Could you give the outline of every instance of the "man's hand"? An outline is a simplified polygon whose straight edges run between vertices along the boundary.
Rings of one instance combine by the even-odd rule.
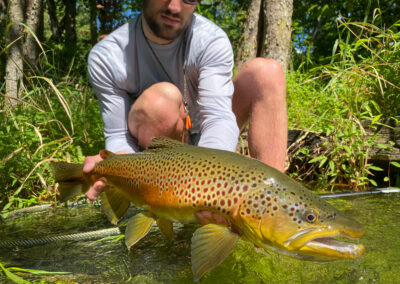
[[[107,189],[104,178],[103,178],[96,180],[86,193],[86,195],[91,201],[95,201],[100,194],[105,190]],[[89,156],[85,158],[84,163],[83,172],[86,174],[90,173],[94,168],[95,164],[103,160],[99,153],[98,155],[93,156]]]
[[[106,181],[105,178],[101,178],[97,180],[96,180],[86,193],[86,195],[91,201],[95,201],[102,192],[109,188],[110,187],[106,185]],[[89,156],[85,158],[84,163],[83,172],[86,174],[90,173],[94,168],[95,164],[103,160],[103,157],[99,154],[94,156]],[[116,154],[129,154],[129,152],[125,151],[118,151],[120,152],[116,152]]]

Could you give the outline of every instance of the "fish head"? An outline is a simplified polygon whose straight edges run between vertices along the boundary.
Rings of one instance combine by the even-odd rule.
[[[257,247],[271,248],[294,257],[315,260],[351,259],[361,256],[366,248],[362,245],[336,239],[359,239],[364,233],[363,225],[338,210],[315,194],[298,183],[285,176],[287,178],[265,180],[264,185],[250,193],[241,203],[239,209],[239,226],[244,236],[254,243]]]

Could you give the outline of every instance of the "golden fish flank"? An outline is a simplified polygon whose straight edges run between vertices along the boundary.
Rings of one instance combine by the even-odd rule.
[[[82,165],[62,163],[53,163],[53,169],[56,181],[60,182],[61,202],[86,189],[95,180],[104,176],[113,190],[107,190],[102,196],[103,210],[114,224],[123,216],[131,203],[148,210],[133,217],[129,222],[126,233],[126,243],[129,248],[145,236],[155,221],[164,234],[172,238],[172,222],[196,222],[195,213],[200,210],[209,210],[223,216],[229,223],[231,228],[213,224],[206,225],[196,230],[192,239],[192,268],[196,281],[224,260],[229,254],[239,236],[244,237],[260,247],[271,248],[292,256],[310,259],[327,259],[354,258],[363,254],[364,246],[338,241],[333,238],[339,235],[352,238],[360,238],[364,232],[362,225],[343,214],[295,181],[278,171],[256,160],[247,158],[234,153],[186,145],[167,138],[156,138],[148,150],[141,153],[126,155],[116,155],[102,150],[103,161],[97,164],[91,175],[82,176]]]

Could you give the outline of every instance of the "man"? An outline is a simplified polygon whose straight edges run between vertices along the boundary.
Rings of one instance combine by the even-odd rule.
[[[144,0],[142,14],[109,35],[94,47],[89,57],[89,72],[92,85],[99,100],[103,122],[107,149],[119,153],[136,152],[149,146],[152,137],[166,136],[205,147],[234,151],[240,130],[249,122],[249,144],[250,152],[253,157],[282,171],[284,170],[287,135],[287,124],[284,75],[279,62],[259,58],[251,60],[238,73],[232,82],[233,55],[229,40],[224,32],[210,21],[194,13],[198,1],[184,0]],[[93,201],[106,188],[103,180],[98,180],[86,194]],[[200,223],[223,222],[220,216],[204,211],[197,214]],[[90,172],[102,158],[98,155],[85,158],[84,172]],[[193,125],[190,130],[189,116]]]

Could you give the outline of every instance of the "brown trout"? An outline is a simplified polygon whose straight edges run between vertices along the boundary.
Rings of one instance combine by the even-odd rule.
[[[140,153],[117,155],[102,149],[101,154],[105,159],[97,164],[91,173],[84,175],[82,171],[83,165],[58,162],[52,164],[55,179],[59,184],[60,200],[64,201],[86,190],[97,179],[104,178],[111,188],[102,193],[102,207],[109,219],[115,224],[124,215],[131,203],[146,210],[130,218],[125,234],[125,242],[128,248],[132,246],[147,234],[155,221],[165,236],[173,237],[172,222],[196,222],[195,213],[200,210],[208,210],[221,215],[228,221],[229,226],[210,224],[202,226],[195,231],[191,241],[192,270],[196,281],[223,261],[234,247],[239,237],[243,237],[261,248],[272,249],[299,258],[322,260],[357,258],[364,253],[364,245],[335,240],[336,235],[357,240],[364,234],[363,225],[348,217],[289,177],[264,163],[230,152],[186,145],[167,138],[154,138],[150,148]]]

